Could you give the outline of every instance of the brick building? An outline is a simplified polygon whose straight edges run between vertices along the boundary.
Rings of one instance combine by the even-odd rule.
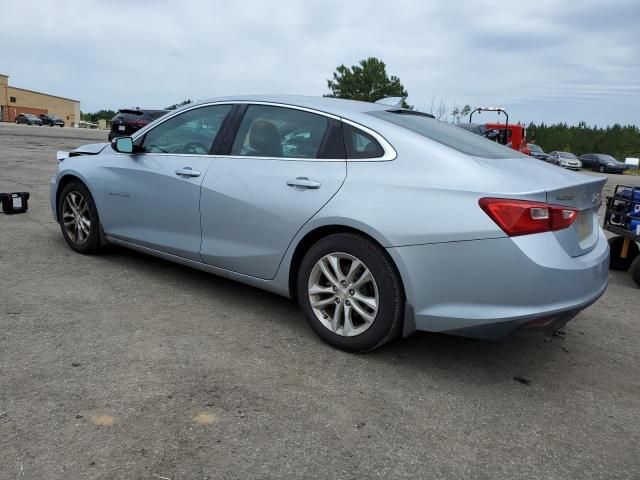
[[[67,98],[15,87],[9,85],[9,77],[0,73],[0,120],[6,122],[13,122],[19,113],[30,113],[36,115],[44,114],[54,115],[63,119],[66,126],[77,126],[80,120],[80,101]]]

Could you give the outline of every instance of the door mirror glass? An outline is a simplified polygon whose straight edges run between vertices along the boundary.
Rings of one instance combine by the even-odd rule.
[[[133,141],[131,137],[118,137],[113,140],[112,145],[115,150],[120,153],[133,153]]]

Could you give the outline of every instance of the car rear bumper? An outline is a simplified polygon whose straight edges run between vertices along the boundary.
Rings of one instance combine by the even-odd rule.
[[[486,339],[499,340],[521,329],[529,331],[546,331],[561,326],[599,298],[605,292],[608,282],[609,247],[601,230],[594,250],[580,257],[570,257],[557,242],[553,234],[542,234],[519,237],[398,247],[388,249],[398,266],[404,283],[409,315],[405,319],[405,333],[415,330],[432,331]]]

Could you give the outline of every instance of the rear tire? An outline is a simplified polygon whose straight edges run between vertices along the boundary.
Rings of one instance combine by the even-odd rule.
[[[598,170],[601,173],[606,173],[606,167],[603,165],[601,165]]]
[[[640,287],[640,255],[638,255],[633,261],[630,267],[629,272],[632,278],[636,284]]]
[[[404,297],[401,281],[392,260],[384,249],[365,237],[350,233],[340,233],[323,238],[312,246],[302,260],[297,280],[297,297],[302,311],[313,330],[325,341],[336,348],[351,352],[362,352],[375,349],[399,336],[403,317]]]
[[[626,258],[621,257],[623,245],[625,238],[621,236],[617,236],[609,239],[608,241],[610,248],[610,270],[628,271],[633,261],[638,258],[640,251],[637,244],[632,239],[630,242]]]
[[[72,181],[64,187],[59,197],[58,208],[58,218],[64,239],[71,248],[77,252],[84,254],[91,254],[97,252],[101,246],[99,216],[93,199],[87,187],[79,181]]]

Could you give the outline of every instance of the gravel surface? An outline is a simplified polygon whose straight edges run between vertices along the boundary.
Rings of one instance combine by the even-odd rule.
[[[0,479],[127,479],[368,478],[589,479],[638,478],[640,469],[640,291],[626,273],[611,272],[610,287],[601,300],[583,312],[559,334],[545,338],[494,343],[422,333],[369,354],[353,355],[337,351],[321,342],[305,324],[296,306],[287,299],[144,255],[113,247],[100,256],[81,256],[68,249],[50,213],[48,186],[55,164],[55,151],[106,139],[106,132],[0,124],[0,191],[31,191],[30,210],[26,215],[0,216]],[[610,183],[620,182],[619,176],[610,175]]]

